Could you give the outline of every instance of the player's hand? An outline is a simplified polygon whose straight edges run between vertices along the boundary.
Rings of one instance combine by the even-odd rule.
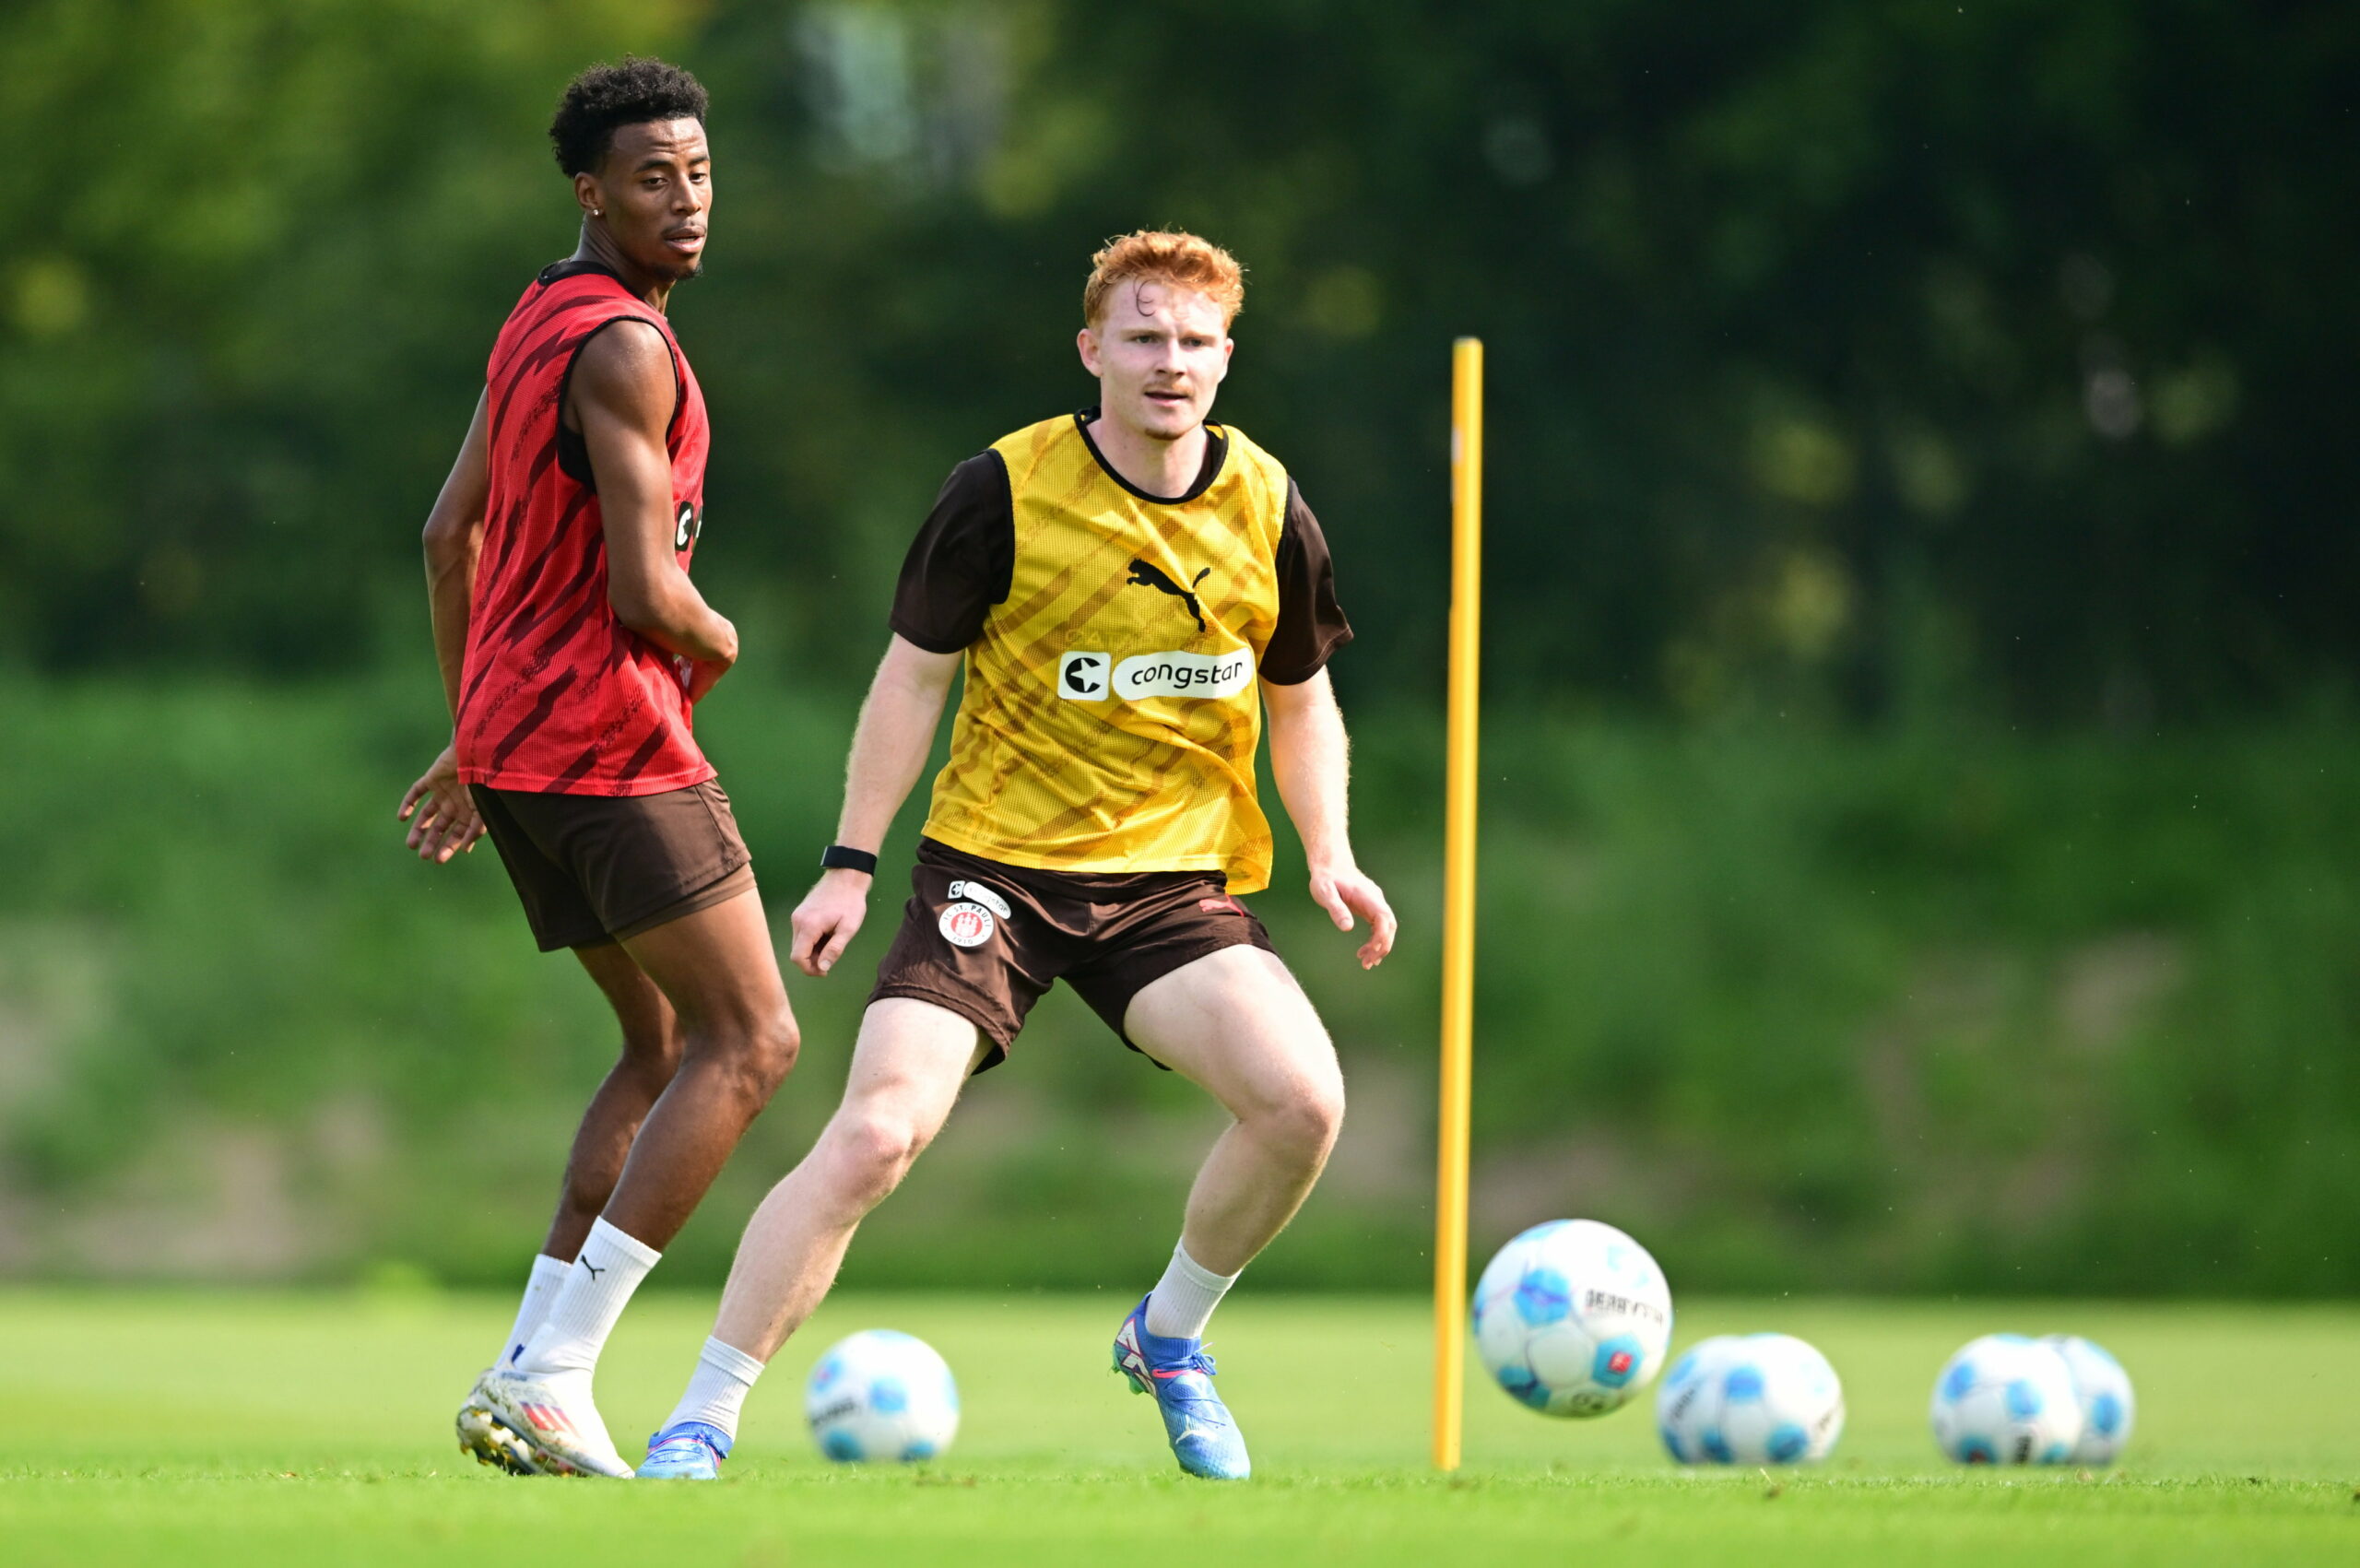
[[[454,854],[469,851],[487,830],[466,785],[459,780],[454,745],[447,745],[431,765],[407,790],[397,813],[397,820],[410,822],[406,843],[420,858],[437,864],[446,863]]]
[[[709,623],[702,630],[703,634],[690,641],[685,649],[678,643],[667,641],[665,645],[674,649],[673,668],[687,702],[693,707],[733,667],[739,655],[740,643],[733,622],[702,606],[699,607]]]
[[[824,872],[791,915],[791,961],[808,976],[821,977],[828,973],[864,923],[871,874],[840,867]]]
[[[681,657],[678,661],[685,699],[691,707],[701,701],[704,697],[733,666],[733,663]]]
[[[1391,952],[1398,924],[1379,885],[1356,868],[1349,866],[1339,868],[1317,868],[1311,873],[1310,889],[1314,901],[1328,913],[1339,930],[1353,930],[1356,914],[1368,920],[1371,932],[1356,955],[1364,970],[1375,968]]]

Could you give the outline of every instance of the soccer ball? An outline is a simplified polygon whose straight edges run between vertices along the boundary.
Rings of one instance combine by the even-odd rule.
[[[959,1425],[960,1401],[950,1368],[934,1350],[917,1338],[892,1330],[874,1329],[856,1333],[830,1349],[814,1366],[807,1385],[807,1415],[815,1440],[828,1458],[842,1462],[924,1460],[939,1456],[951,1443]]]
[[[1825,1457],[1840,1436],[1846,1417],[1839,1379],[1823,1355],[1805,1341],[1784,1334],[1766,1333],[1706,1342],[1713,1350],[1690,1369],[1677,1395],[1669,1382],[1659,1403],[1659,1432],[1674,1457],[1683,1462],[1752,1465],[1813,1463]],[[1665,1398],[1676,1408],[1676,1414],[1664,1411]]]
[[[2082,1434],[2070,1457],[2075,1464],[2098,1466],[2112,1465],[2129,1441],[2136,1412],[2130,1381],[2117,1359],[2093,1341],[2074,1336],[2049,1336],[2043,1342],[2053,1347],[2066,1363],[2084,1417]]]
[[[1680,1463],[1695,1463],[1701,1456],[1702,1418],[1708,1403],[1705,1393],[1723,1357],[1740,1342],[1737,1336],[1712,1336],[1690,1348],[1670,1366],[1657,1390],[1657,1419],[1659,1436],[1670,1456]]]
[[[1616,1409],[1653,1380],[1663,1361],[1673,1320],[1668,1285],[1648,1252],[1622,1232],[1593,1220],[1558,1220],[1533,1227],[1514,1238],[1493,1257],[1478,1282],[1472,1303],[1472,1326],[1480,1355],[1504,1391],[1531,1409],[1554,1416],[1595,1416]]]
[[[1946,1364],[1934,1389],[1930,1418],[1936,1443],[1949,1458],[1966,1464],[2060,1464],[2069,1461],[2083,1432],[2083,1411],[2067,1362],[2053,1346],[2015,1334],[1984,1336],[1963,1348]]]

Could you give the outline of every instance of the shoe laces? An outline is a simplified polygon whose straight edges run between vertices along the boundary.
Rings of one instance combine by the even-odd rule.
[[[675,1454],[684,1449],[701,1449],[717,1463],[725,1456],[706,1434],[693,1430],[686,1430],[660,1435],[653,1441],[649,1455],[650,1459],[668,1453]]]
[[[1200,1346],[1198,1350],[1182,1358],[1157,1365],[1154,1371],[1167,1373],[1195,1371],[1210,1377],[1216,1375],[1215,1362],[1206,1348]]]

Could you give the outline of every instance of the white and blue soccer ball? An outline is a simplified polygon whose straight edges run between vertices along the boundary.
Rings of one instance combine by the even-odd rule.
[[[2083,1411],[2066,1360],[2053,1345],[2018,1335],[1998,1334],[1976,1338],[1955,1353],[1941,1373],[1933,1393],[1930,1419],[1936,1443],[1949,1458],[1965,1464],[2060,1464],[2070,1462],[2083,1433]]]
[[[1668,1285],[1651,1256],[1627,1233],[1591,1220],[1557,1220],[1533,1227],[1514,1238],[1493,1257],[1479,1280],[1472,1302],[1472,1327],[1480,1356],[1503,1390],[1532,1409],[1554,1416],[1595,1416],[1617,1409],[1650,1383],[1662,1367],[1673,1321]]]
[[[2073,1464],[2103,1467],[2114,1463],[2130,1439],[2136,1408],[2130,1380],[2118,1360],[2093,1341],[2077,1336],[2048,1336],[2042,1341],[2054,1349],[2066,1363],[2083,1417],[2082,1434],[2070,1457]]]
[[[1657,1421],[1659,1437],[1670,1456],[1682,1463],[1696,1463],[1702,1453],[1701,1440],[1707,1389],[1722,1359],[1740,1342],[1739,1336],[1712,1336],[1687,1349],[1670,1363],[1657,1389]]]
[[[960,1400],[950,1368],[932,1348],[911,1334],[874,1328],[855,1334],[833,1345],[816,1363],[807,1383],[807,1415],[814,1439],[828,1458],[841,1462],[906,1462],[936,1458],[947,1451],[959,1428]]]
[[[1658,1397],[1658,1432],[1671,1456],[1680,1462],[1756,1466],[1814,1463],[1827,1456],[1841,1434],[1846,1416],[1840,1380],[1824,1356],[1808,1342],[1785,1334],[1764,1333],[1707,1340],[1676,1364]]]

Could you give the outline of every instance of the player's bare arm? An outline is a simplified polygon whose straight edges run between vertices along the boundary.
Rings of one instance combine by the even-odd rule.
[[[847,764],[845,795],[835,843],[876,854],[893,819],[923,771],[961,655],[929,653],[896,634],[891,638],[863,705]],[[850,867],[826,870],[793,914],[791,961],[807,974],[823,977],[839,959],[864,922],[873,874]]]
[[[708,605],[676,559],[671,461],[665,441],[678,395],[676,372],[667,346],[651,327],[621,320],[592,338],[581,352],[569,393],[569,410],[578,421],[601,502],[608,562],[609,602],[620,623],[690,663],[687,691],[691,702],[702,696],[736,661],[739,646],[735,626]]]
[[[1311,896],[1342,931],[1353,930],[1356,914],[1368,921],[1371,932],[1357,954],[1364,969],[1375,968],[1391,950],[1398,924],[1379,885],[1358,868],[1350,845],[1347,820],[1349,743],[1328,672],[1324,669],[1297,685],[1262,682],[1272,770],[1281,798],[1305,848]]]
[[[480,548],[489,481],[486,395],[480,396],[456,460],[431,512],[422,535],[435,651],[451,713],[457,716],[477,558]],[[407,789],[396,817],[411,824],[406,843],[423,859],[440,864],[472,847],[486,831],[472,796],[459,778],[454,746],[447,744],[427,771]]]

